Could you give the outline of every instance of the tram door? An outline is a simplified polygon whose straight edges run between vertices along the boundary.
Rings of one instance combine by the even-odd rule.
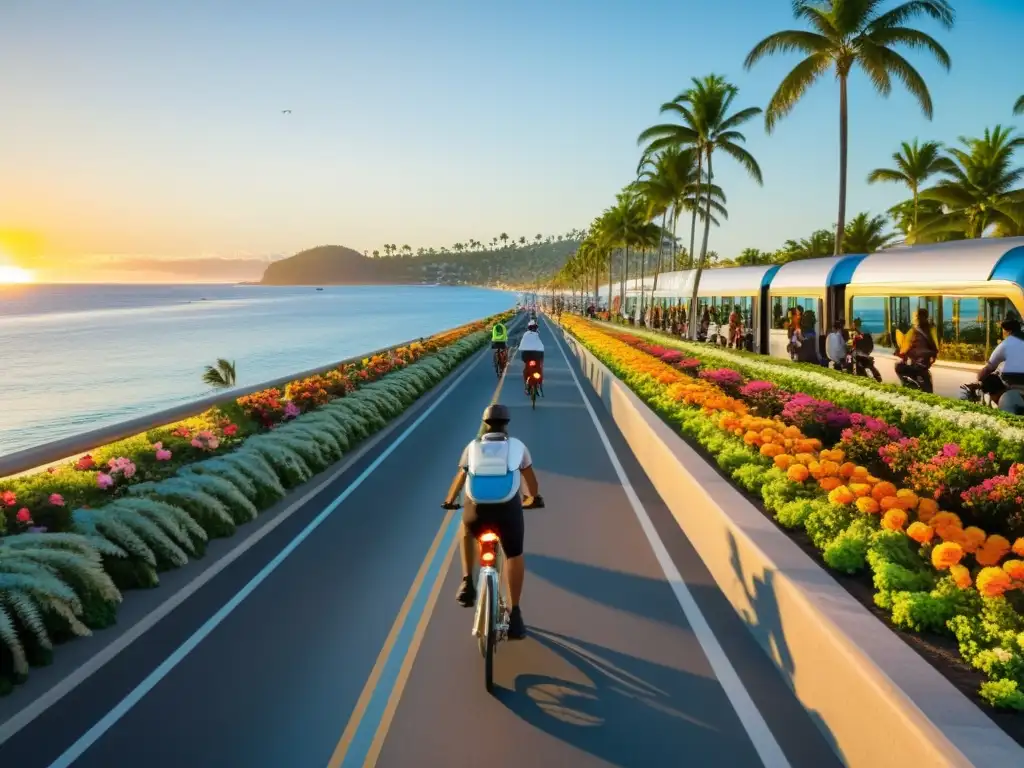
[[[826,313],[825,334],[830,333],[836,321],[841,320],[845,329],[852,326],[852,318],[845,317],[846,306],[845,305],[845,285],[840,285],[827,288],[826,295]]]

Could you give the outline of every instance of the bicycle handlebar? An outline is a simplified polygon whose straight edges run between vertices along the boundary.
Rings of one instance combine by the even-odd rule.
[[[537,495],[526,500],[523,505],[523,509],[530,509],[545,508],[545,503],[543,497]],[[442,502],[441,508],[447,510],[457,510],[462,508],[462,505],[457,502],[450,503],[446,502]]]

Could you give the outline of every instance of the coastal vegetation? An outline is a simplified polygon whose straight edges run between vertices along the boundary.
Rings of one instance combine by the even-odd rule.
[[[202,378],[202,382],[215,389],[227,389],[235,386],[236,380],[236,371],[235,362],[219,358],[214,366],[206,366]]]
[[[158,586],[160,572],[203,556],[208,540],[228,536],[297,487],[334,464],[444,378],[460,362],[487,343],[489,326],[504,313],[298,381],[231,400],[202,414],[97,449],[77,459],[37,472],[0,480],[0,694],[25,679],[31,666],[49,663],[55,644],[115,623],[122,589]]]
[[[1024,430],[1019,419],[981,406],[890,387],[813,366],[698,344],[643,330],[618,331],[612,326],[565,315],[562,324],[685,438],[699,445],[734,484],[750,495],[778,525],[814,546],[825,566],[865,584],[873,591],[873,607],[897,629],[917,634],[936,645],[955,644],[965,663],[977,673],[978,696],[993,707],[1024,710]]]
[[[582,233],[572,230],[564,234],[510,237],[505,233],[486,244],[474,239],[444,247],[419,248],[415,251],[409,246],[384,245],[383,249],[361,254],[349,248],[333,245],[319,246],[269,264],[261,284],[272,285],[364,284],[468,284],[485,286],[512,285],[532,286],[558,272],[578,246]]]
[[[710,229],[728,218],[727,191],[714,182],[713,150],[743,166],[755,183],[763,183],[756,160],[742,146],[746,137],[738,129],[762,110],[748,106],[728,116],[722,107],[737,98],[738,89],[720,74],[693,79],[688,87],[660,109],[675,121],[657,124],[639,134],[641,150],[639,177],[616,194],[615,202],[591,223],[579,247],[552,281],[557,286],[597,296],[600,282],[606,281],[608,306],[613,306],[613,287],[617,282],[619,302],[624,298],[626,279],[654,274],[655,285],[661,271],[683,268],[699,270],[706,268],[779,263],[836,254],[868,253],[903,244],[916,245],[962,239],[1024,235],[1024,168],[1017,159],[1024,137],[1016,129],[998,124],[974,136],[957,138],[955,145],[917,138],[900,143],[889,164],[872,169],[865,178],[869,184],[897,184],[906,188],[910,198],[883,212],[862,212],[846,220],[848,77],[853,66],[866,71],[878,95],[889,96],[895,80],[912,95],[929,119],[934,106],[927,82],[898,49],[923,51],[948,70],[951,59],[936,39],[915,25],[918,20],[949,30],[954,26],[954,8],[945,0],[925,0],[892,4],[837,0],[822,3],[798,0],[793,5],[794,15],[806,28],[773,33],[754,46],[743,64],[749,70],[763,58],[795,51],[805,56],[783,79],[764,110],[765,129],[770,133],[796,106],[811,84],[827,74],[835,75],[839,87],[840,163],[837,222],[772,250],[750,247],[730,256],[708,248]],[[680,214],[690,221],[688,248],[675,237]],[[651,244],[645,227],[657,221],[669,235]],[[1024,114],[1024,95],[1012,107],[1013,114]],[[696,243],[698,222],[703,229],[702,242]]]

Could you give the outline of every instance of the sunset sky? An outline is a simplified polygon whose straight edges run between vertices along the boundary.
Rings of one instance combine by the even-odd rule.
[[[719,71],[741,87],[737,106],[763,105],[796,59],[783,57],[744,73],[741,61],[754,43],[771,31],[794,27],[788,0],[524,0],[498,5],[469,0],[400,0],[305,2],[237,1],[41,0],[5,4],[0,23],[0,279],[16,268],[33,270],[38,281],[226,281],[258,278],[267,260],[327,242],[370,251],[386,242],[424,247],[508,234],[556,233],[587,225],[635,173],[637,133],[659,119],[658,106],[687,86],[690,77]],[[874,95],[862,75],[852,80],[849,212],[881,211],[906,196],[898,187],[870,187],[863,181],[869,169],[886,164],[900,141],[916,137],[952,141],[998,123],[1013,124],[1012,103],[1024,92],[1021,0],[954,0],[959,19],[952,33],[933,30],[954,59],[950,75],[916,52],[907,54],[929,82],[937,109],[931,124],[898,86],[889,101]],[[748,246],[769,249],[835,221],[838,153],[837,88],[827,79],[768,138],[759,122],[744,127],[750,149],[762,164],[766,185],[761,189],[724,161],[715,176],[729,196],[730,221],[712,235],[711,248],[729,256]]]

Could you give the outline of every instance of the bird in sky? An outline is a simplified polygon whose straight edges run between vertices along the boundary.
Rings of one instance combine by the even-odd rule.
[[[288,109],[284,110],[282,110],[282,114],[291,114],[292,110]]]

